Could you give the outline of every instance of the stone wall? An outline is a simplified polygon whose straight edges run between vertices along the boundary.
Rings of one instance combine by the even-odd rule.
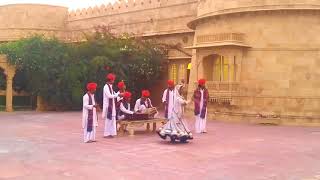
[[[43,34],[49,36],[56,36],[60,38],[64,38],[65,33],[64,32],[68,15],[68,10],[64,7],[46,5],[26,4],[15,4],[13,5],[8,5],[0,6],[0,41],[7,41],[16,40],[34,34]]]
[[[134,34],[138,36],[150,36],[168,34],[179,33],[194,32],[186,26],[189,21],[193,20],[196,16],[197,0],[179,0],[175,1],[169,0],[151,0],[145,1],[141,0],[137,1],[129,0],[128,2],[122,1],[113,5],[104,6],[78,10],[69,13],[68,20],[67,31],[68,31],[71,39],[78,38],[84,32],[90,33],[95,26],[102,25],[110,26],[114,32],[119,33],[125,32]]]
[[[238,113],[253,116],[254,120],[257,116],[266,118],[270,117],[288,119],[315,119],[320,120],[320,76],[319,72],[320,64],[320,37],[316,35],[320,28],[319,19],[320,15],[320,11],[312,10],[282,10],[280,11],[264,11],[220,16],[205,20],[198,24],[197,23],[195,36],[206,36],[215,33],[240,33],[244,34],[244,42],[249,48],[227,46],[215,47],[211,47],[212,52],[220,52],[225,56],[234,56],[234,49],[241,51],[241,55],[236,55],[241,58],[240,88],[238,93],[233,95],[231,106],[216,105],[212,105],[212,111],[216,111],[222,113],[230,113],[221,118],[231,118],[230,114],[234,115]],[[197,49],[197,57],[200,62],[202,57],[209,55],[208,50],[201,49]],[[202,64],[198,73],[200,76],[203,75]]]

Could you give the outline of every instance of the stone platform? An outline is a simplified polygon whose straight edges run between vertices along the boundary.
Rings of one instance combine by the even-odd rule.
[[[8,113],[0,112],[0,180],[66,180],[70,179],[81,180],[91,179],[96,180],[104,179],[113,180],[144,180],[155,179],[212,180],[313,180],[320,179],[320,128],[312,127],[293,127],[219,123],[212,121],[208,121],[208,134],[194,135],[194,140],[187,144],[173,144],[163,141],[154,133],[147,133],[139,130],[134,137],[122,136],[111,139],[102,138],[103,121],[99,120],[100,126],[97,133],[99,142],[88,144],[82,143],[81,119],[81,112],[51,113],[19,112]],[[193,121],[189,120],[189,124],[193,125]]]

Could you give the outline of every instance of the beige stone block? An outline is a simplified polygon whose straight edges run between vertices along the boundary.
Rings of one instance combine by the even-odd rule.
[[[293,73],[297,73],[302,72],[303,73],[310,72],[310,66],[308,65],[295,65],[297,66],[292,66],[292,71]]]

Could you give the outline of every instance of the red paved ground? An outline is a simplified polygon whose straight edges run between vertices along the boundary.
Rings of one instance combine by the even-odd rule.
[[[187,180],[308,180],[320,179],[320,128],[265,126],[238,124],[229,124],[213,122],[208,122],[209,134],[195,135],[195,139],[190,144],[172,144],[162,141],[157,135],[149,133],[140,133],[132,138],[125,136],[109,139],[102,139],[102,126],[99,127],[97,143],[87,144],[82,143],[81,125],[80,121],[81,113],[77,112],[59,113],[15,112],[17,113],[0,113],[0,180],[7,180],[41,180],[45,179],[56,180],[73,179],[77,180],[88,179],[96,180],[100,179],[113,180],[145,180],[153,179],[174,180],[180,179]]]

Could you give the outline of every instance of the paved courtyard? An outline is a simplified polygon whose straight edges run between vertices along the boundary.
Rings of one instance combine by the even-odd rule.
[[[0,117],[0,180],[42,180],[46,179],[55,180],[73,179],[78,180],[86,179],[125,180],[147,180],[151,179],[176,180],[256,180],[311,180],[320,179],[320,128],[266,126],[218,123],[212,121],[208,122],[208,129],[209,133],[201,135],[195,135],[195,139],[187,144],[172,144],[161,140],[156,134],[140,132],[134,137],[123,136],[112,139],[102,139],[102,120],[98,132],[98,142],[89,144],[82,143],[80,112],[52,113],[21,112],[11,113],[1,112]]]

